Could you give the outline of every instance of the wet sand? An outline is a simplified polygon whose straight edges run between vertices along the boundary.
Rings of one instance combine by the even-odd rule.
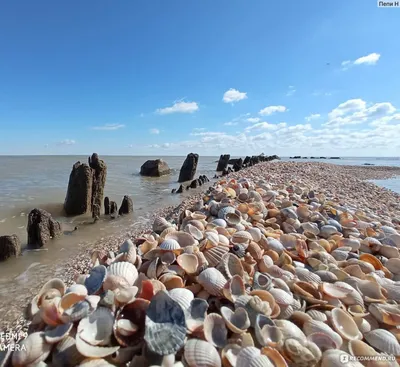
[[[289,181],[320,191],[332,200],[336,200],[340,203],[351,205],[361,210],[367,209],[391,223],[396,227],[400,227],[400,195],[365,181],[375,179],[387,179],[400,174],[400,167],[342,166],[324,163],[276,162],[266,162],[231,174],[225,179],[245,177],[255,180],[263,178],[274,184],[283,185]],[[103,239],[79,249],[79,253],[56,264],[51,268],[51,276],[61,278],[68,285],[72,283],[75,275],[87,272],[90,267],[90,254],[94,249],[117,250],[120,244],[127,238],[135,238],[147,231],[151,231],[151,226],[156,216],[163,216],[172,221],[184,210],[191,207],[202,195],[196,194],[185,199],[180,205],[166,207],[153,212],[145,221],[133,223],[118,234]],[[36,283],[34,281],[28,291],[22,292],[13,296],[12,304],[0,304],[1,319],[0,330],[4,332],[12,331],[17,333],[21,330],[26,330],[29,323],[23,316],[23,310],[44,283]]]

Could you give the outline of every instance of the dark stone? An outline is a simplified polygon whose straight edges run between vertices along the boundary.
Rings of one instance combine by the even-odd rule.
[[[21,253],[21,246],[20,241],[17,235],[13,234],[15,235],[12,235],[0,236],[0,261],[2,261],[6,260],[11,257],[16,257],[20,255]]]
[[[221,155],[219,159],[216,171],[220,172],[227,168],[227,167],[229,163],[228,163],[230,159],[230,155],[228,154],[224,155]]]
[[[97,153],[93,153],[91,159],[89,157],[89,164],[91,168],[92,168],[94,172],[93,176],[93,180],[91,200],[91,205],[92,217],[95,218],[100,216],[100,213],[104,195],[104,189],[106,180],[107,172],[107,167],[103,160],[99,159]]]
[[[186,190],[189,190],[190,189],[190,185],[186,187]]]
[[[198,180],[196,179],[192,181],[190,185],[190,188],[197,188],[198,186]]]
[[[249,164],[250,160],[250,156],[246,156],[243,162],[243,166],[247,166]]]
[[[60,223],[52,218],[51,214],[44,210],[35,208],[29,213],[27,230],[28,234],[28,244],[40,247],[44,245],[52,238],[58,237],[61,233],[61,227]]]
[[[80,215],[85,213],[90,210],[91,205],[91,201],[93,178],[93,171],[87,164],[83,164],[78,161],[78,162],[73,165],[72,171],[70,175],[67,193],[64,205],[64,208],[67,215]]]
[[[210,182],[210,181],[206,175],[203,176],[205,180],[205,182]]]
[[[243,162],[242,158],[238,158],[233,167],[233,170],[236,172],[240,171],[242,168]]]
[[[111,201],[110,204],[110,215],[112,219],[115,219],[118,215],[118,209],[117,205],[115,201]]]
[[[342,159],[339,157],[330,157],[330,159]]]
[[[128,214],[132,212],[133,212],[133,203],[132,198],[126,195],[125,195],[121,204],[119,211],[119,215]]]
[[[198,154],[189,153],[191,154],[188,154],[181,168],[179,177],[178,181],[179,183],[193,180],[196,171],[199,158]]]
[[[84,214],[90,210],[93,217],[93,205],[98,205],[101,209],[104,193],[104,189],[107,172],[107,167],[103,160],[99,159],[97,153],[93,153],[91,157],[88,158],[88,165],[78,162],[74,164],[70,176],[66,198],[64,204],[64,208],[67,215],[79,215]]]
[[[177,190],[176,189],[172,189],[171,193],[173,194],[176,193]]]
[[[176,192],[177,193],[182,193],[183,191],[183,187],[181,184],[180,186]]]
[[[167,163],[161,159],[158,159],[154,160],[149,160],[144,163],[141,167],[140,175],[144,176],[155,177],[161,177],[159,176],[170,174],[171,171]]]
[[[104,200],[104,205],[105,215],[109,215],[110,213],[110,201],[108,197],[105,197]]]

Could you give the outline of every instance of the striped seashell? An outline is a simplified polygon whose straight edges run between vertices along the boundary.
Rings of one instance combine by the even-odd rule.
[[[127,239],[120,247],[119,252],[120,254],[124,254],[124,261],[130,262],[130,263],[134,264],[136,261],[137,256],[136,247],[130,239]]]
[[[269,359],[269,358],[261,353],[260,349],[251,346],[242,349],[239,353],[237,357],[236,367],[274,367],[273,363]]]
[[[313,273],[306,269],[302,268],[296,268],[295,271],[296,275],[299,279],[300,280],[306,282],[314,282],[319,284],[323,282],[322,281],[320,277],[314,273]]]
[[[226,254],[229,250],[229,248],[225,246],[219,246],[208,249],[202,252],[209,265],[209,266],[213,267],[217,266],[220,262],[224,254]]]
[[[50,353],[52,348],[52,345],[46,342],[45,337],[43,332],[34,332],[27,337],[19,343],[19,347],[15,349],[12,355],[12,366],[22,366],[35,365],[46,360]]]
[[[272,288],[272,278],[267,274],[263,274],[259,272],[255,272],[254,276],[253,277],[253,289],[263,289],[268,291],[269,290]]]
[[[194,294],[189,290],[184,288],[174,288],[176,289],[171,289],[169,292],[169,296],[180,305],[183,310],[188,310],[190,306],[191,302],[194,298]]]
[[[386,268],[392,273],[396,275],[400,274],[400,258],[389,258],[385,264]]]
[[[255,227],[251,227],[246,230],[246,231],[251,234],[252,238],[253,241],[258,242],[261,240],[262,236],[261,230],[259,228]]]
[[[247,311],[243,308],[238,308],[234,311],[227,307],[223,306],[220,310],[222,316],[225,322],[227,327],[233,332],[237,334],[241,334],[245,332],[250,326],[250,320],[248,316]]]
[[[388,331],[384,329],[376,329],[364,334],[366,341],[373,347],[377,349],[382,352],[389,354],[389,355],[400,356],[400,345],[396,338],[393,334]]]
[[[218,211],[218,218],[221,219],[225,219],[226,215],[229,213],[235,213],[235,208],[231,206],[226,206],[222,208]]]
[[[222,316],[216,313],[211,313],[206,316],[204,323],[204,335],[206,340],[215,347],[222,348],[227,344],[227,336],[228,332],[226,327],[225,322]]]
[[[327,315],[324,313],[320,311],[313,309],[311,309],[306,312],[307,316],[308,315],[314,320],[324,322],[328,321],[327,320]]]
[[[314,333],[322,333],[329,336],[339,347],[343,344],[343,340],[342,338],[338,333],[331,329],[331,327],[324,323],[325,322],[314,320],[304,322],[303,329],[304,332],[307,336]]]
[[[110,265],[108,269],[108,274],[113,275],[124,278],[128,283],[131,287],[133,285],[138,277],[138,272],[135,266],[132,264],[128,262],[118,262]]]
[[[199,241],[203,239],[203,232],[195,226],[189,223],[185,226],[184,231],[188,233],[195,239]]]
[[[231,279],[233,276],[238,275],[241,277],[245,276],[244,275],[244,270],[242,264],[242,263],[238,257],[233,254],[228,252],[222,256],[221,260],[217,267],[217,268],[227,279]]]
[[[287,306],[291,305],[295,302],[294,301],[293,295],[288,293],[281,289],[275,288],[271,288],[269,291],[273,296],[275,299],[276,303],[278,303],[278,305]]]
[[[160,249],[167,251],[171,251],[180,250],[181,248],[180,244],[174,239],[169,238],[169,239],[166,238],[159,246]]]
[[[332,250],[331,255],[338,261],[342,261],[346,260],[348,256],[348,252],[347,251],[339,250],[341,249],[337,249],[333,251]]]
[[[156,217],[153,223],[153,231],[159,234],[169,227],[170,227],[174,226],[164,218],[162,217]]]
[[[256,242],[252,241],[248,244],[247,250],[253,258],[253,259],[257,261],[261,259],[264,253],[264,251]]]
[[[207,268],[200,273],[198,277],[198,281],[209,294],[216,296],[223,296],[223,289],[227,281],[223,275],[220,271],[214,268]]]
[[[198,339],[189,339],[185,345],[184,350],[184,358],[188,366],[189,367],[197,367],[201,366],[208,367],[221,367],[221,358],[216,348],[211,344],[205,341]]]
[[[336,275],[330,271],[326,270],[318,270],[314,272],[316,273],[315,274],[319,276],[323,282],[333,283],[337,281],[338,279]]]
[[[239,230],[232,235],[232,242],[237,243],[247,243],[254,239],[253,238],[251,234],[248,232],[244,230]]]

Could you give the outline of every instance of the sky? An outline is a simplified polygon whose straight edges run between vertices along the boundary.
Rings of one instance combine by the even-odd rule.
[[[334,0],[241,1],[215,0],[189,1],[177,0],[59,1],[45,0],[3,1],[0,14],[0,155],[56,154],[145,155],[185,155],[192,152],[202,155],[239,155],[260,154],[332,156],[398,156],[400,151],[400,8],[379,8],[375,0],[338,1]]]

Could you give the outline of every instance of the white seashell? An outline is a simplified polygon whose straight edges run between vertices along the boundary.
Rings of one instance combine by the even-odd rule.
[[[376,329],[364,334],[366,341],[373,347],[377,349],[390,355],[400,356],[400,345],[396,338],[393,334],[386,330],[382,329]]]
[[[178,256],[177,261],[178,265],[188,274],[195,274],[197,271],[199,265],[199,261],[198,257],[194,254],[191,254],[185,253]]]
[[[104,359],[100,358],[92,359],[93,358],[89,358],[84,360],[79,364],[79,366],[77,367],[111,367],[115,365],[109,363],[109,362]]]
[[[54,350],[52,354],[52,361],[54,365],[59,366],[72,366],[79,365],[80,363],[85,357],[80,354],[76,347],[75,338],[70,336],[66,336],[56,345]]]
[[[389,258],[385,264],[386,268],[392,273],[396,275],[400,274],[400,258]]]
[[[202,252],[209,265],[209,266],[213,267],[217,266],[220,262],[221,260],[223,255],[229,251],[229,248],[225,246],[217,246],[212,248],[211,248]]]
[[[120,346],[106,347],[98,346],[94,346],[88,343],[81,339],[80,334],[81,333],[77,333],[76,338],[76,347],[80,354],[86,357],[95,358],[102,358],[111,355],[117,351],[118,349],[119,351]]]
[[[138,272],[135,266],[132,264],[128,262],[118,262],[110,265],[108,269],[109,274],[124,278],[128,283],[131,287],[133,285],[138,277]]]
[[[261,230],[259,228],[255,227],[250,227],[250,228],[246,230],[251,234],[252,238],[255,242],[259,242],[261,240],[262,236]]]
[[[206,340],[215,347],[223,348],[227,343],[227,331],[224,320],[219,314],[215,313],[211,313],[206,316],[204,323],[204,335]]]
[[[292,322],[287,320],[275,319],[277,320],[274,320],[275,325],[279,327],[283,335],[283,340],[285,340],[289,338],[293,338],[298,340],[301,342],[306,342],[306,336],[301,329]]]
[[[74,284],[67,288],[67,289],[65,293],[67,294],[70,293],[74,293],[78,295],[86,296],[88,295],[88,291],[86,287],[84,285],[80,284]]]
[[[231,331],[235,333],[240,334],[246,331],[250,326],[250,320],[247,313],[245,309],[240,307],[233,311],[230,308],[223,306],[220,310],[222,316],[227,326]]]
[[[125,255],[124,257],[125,261],[129,262],[133,264],[136,262],[137,255],[136,248],[136,247],[130,239],[127,239],[120,247],[119,251],[120,255],[121,253]]]
[[[272,237],[266,237],[268,249],[275,251],[279,254],[277,255],[281,255],[284,250],[284,247],[282,243],[276,239]]]
[[[239,258],[235,255],[231,253],[227,253],[222,256],[220,263],[217,267],[217,268],[222,274],[226,276],[226,278],[231,279],[233,276],[238,275],[241,277],[245,276],[244,275],[244,270],[241,262]]]
[[[312,309],[306,312],[312,319],[317,321],[326,322],[327,320],[327,318],[326,314],[322,312],[317,310]]]
[[[327,335],[340,347],[343,343],[342,337],[328,326],[328,325],[323,322],[314,320],[310,321],[304,322],[303,329],[304,332],[307,336],[314,333],[323,333]]]
[[[335,307],[331,312],[331,318],[332,324],[334,328],[341,336],[343,338],[347,340],[361,340],[363,337],[352,317],[347,313],[341,309]]]
[[[364,366],[360,362],[351,360],[351,355],[347,353],[344,351],[336,349],[331,349],[327,350],[322,354],[321,367],[362,367]]]
[[[159,248],[166,251],[172,251],[179,250],[181,247],[179,243],[175,239],[169,238],[167,240],[167,238],[160,244]]]
[[[241,350],[237,357],[236,367],[274,367],[274,365],[267,356],[261,354],[261,352],[258,348],[252,347],[246,347]]]
[[[204,236],[203,235],[202,231],[195,226],[189,223],[185,226],[184,231],[188,233],[195,239],[199,241],[203,239]]]
[[[219,354],[216,348],[211,344],[205,341],[198,339],[191,339],[185,344],[184,351],[184,358],[187,363],[189,367],[198,367],[202,366],[207,367],[221,367],[221,359]]]
[[[78,324],[77,333],[84,342],[93,346],[97,346],[106,345],[110,342],[113,331],[114,317],[110,309],[103,307],[99,307],[92,313],[87,317],[82,319]]]
[[[60,342],[64,337],[68,335],[71,330],[73,326],[73,323],[65,323],[67,324],[62,324],[44,332],[44,337],[46,342],[50,344],[54,344]]]
[[[180,305],[183,310],[188,310],[194,297],[194,295],[190,290],[183,288],[174,288],[176,289],[171,289],[169,292],[170,297]]]
[[[198,277],[198,281],[209,294],[216,296],[223,296],[223,289],[227,281],[221,272],[214,268],[208,268],[202,271]]]
[[[271,288],[269,291],[273,296],[274,297],[276,302],[279,305],[287,306],[293,304],[294,302],[293,295],[288,293],[283,290],[275,288]]]
[[[12,355],[12,366],[21,366],[34,365],[46,360],[51,351],[52,345],[46,342],[43,332],[34,332],[27,337],[19,343],[19,347],[15,349],[14,353]]]

